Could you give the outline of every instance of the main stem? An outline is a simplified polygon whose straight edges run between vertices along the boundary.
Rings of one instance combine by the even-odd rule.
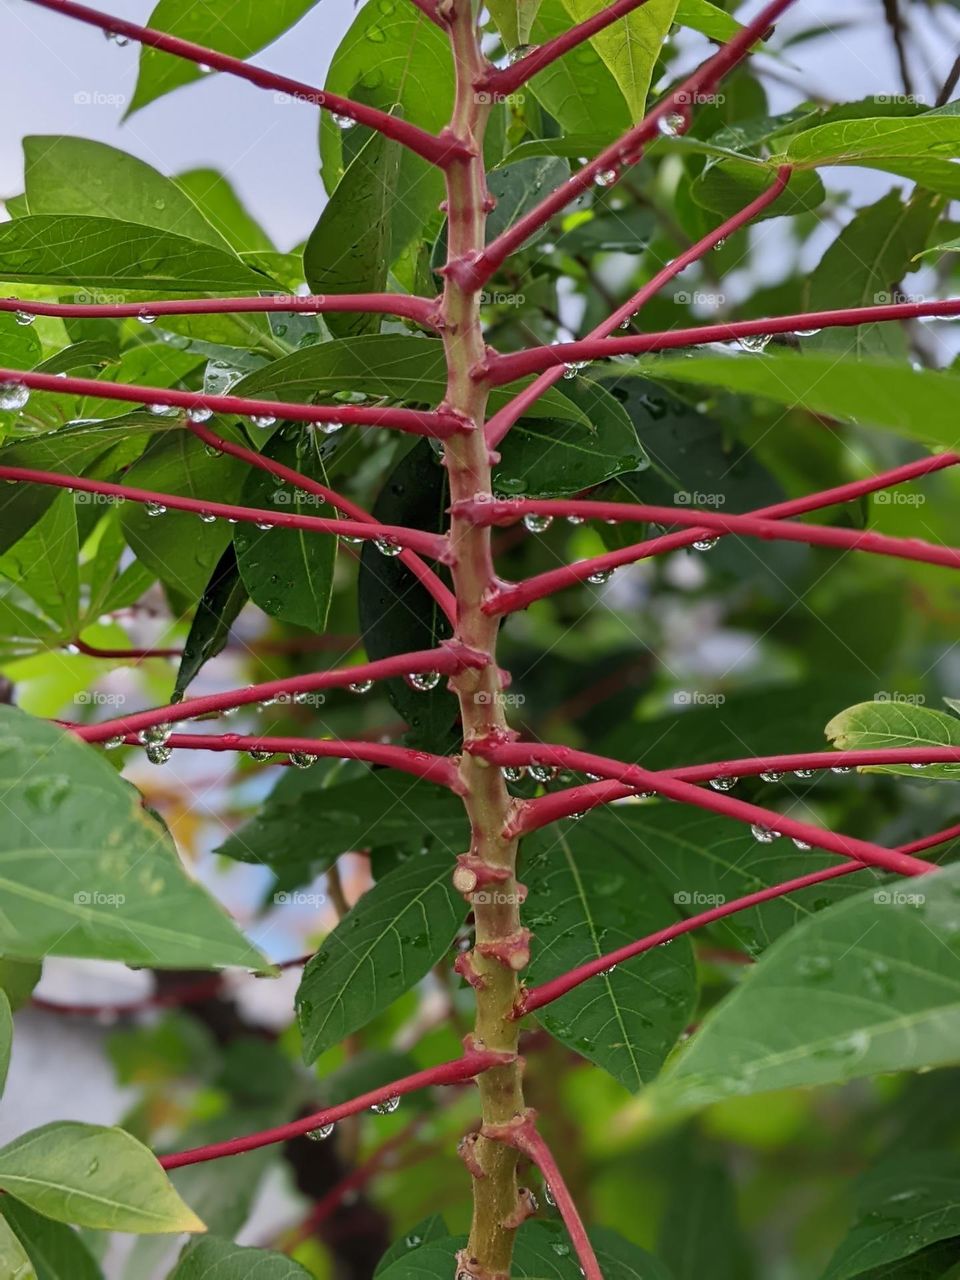
[[[528,949],[519,914],[520,891],[515,878],[517,841],[502,836],[511,813],[512,802],[499,768],[465,750],[460,767],[471,830],[471,848],[458,867],[453,881],[474,905],[476,945],[461,967],[476,990],[475,1046],[517,1054],[518,1024],[511,1016],[519,991],[519,971],[527,963]],[[489,107],[474,86],[489,69],[481,50],[471,0],[443,0],[438,13],[449,31],[456,71],[456,97],[450,130],[475,153],[447,164],[448,264],[480,253],[484,247],[488,199],[482,150]],[[459,699],[465,742],[506,734],[501,675],[495,658],[498,620],[483,613],[483,598],[494,582],[490,532],[454,513],[450,527],[457,612],[456,638],[491,657],[484,669],[460,673],[451,681]],[[466,287],[448,272],[442,301],[440,325],[447,359],[448,378],[445,406],[469,422],[470,428],[449,439],[444,447],[452,503],[491,491],[491,459],[482,429],[489,389],[471,377],[471,370],[483,360],[485,347],[481,325],[479,289]],[[470,1145],[467,1163],[473,1177],[474,1211],[470,1240],[460,1259],[460,1274],[479,1280],[505,1280],[509,1275],[515,1226],[518,1219],[517,1152],[505,1144],[479,1136]],[[505,1125],[524,1110],[520,1061],[487,1072],[478,1082],[484,1125]]]

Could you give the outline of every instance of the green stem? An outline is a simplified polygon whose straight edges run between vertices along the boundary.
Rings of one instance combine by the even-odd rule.
[[[472,835],[468,861],[462,859],[454,880],[474,906],[477,946],[462,963],[476,990],[475,1043],[516,1055],[519,1026],[511,1015],[519,994],[519,972],[529,955],[518,911],[521,893],[515,878],[517,841],[503,836],[513,805],[500,770],[466,751],[459,763]],[[490,98],[474,87],[490,68],[482,54],[470,0],[450,0],[440,5],[440,16],[449,30],[456,71],[456,97],[450,130],[475,153],[447,166],[448,263],[480,252],[484,246],[488,200],[482,151]],[[471,378],[471,370],[483,361],[485,351],[478,288],[465,287],[448,274],[442,300],[440,325],[447,359],[446,405],[473,425],[446,443],[445,454],[452,502],[492,491],[490,455],[482,431],[489,388]],[[457,675],[452,682],[459,698],[465,741],[507,733],[501,676],[496,660],[497,620],[484,613],[481,603],[495,580],[489,531],[454,513],[450,533],[455,562],[452,571],[457,602],[457,638],[492,657],[486,668]],[[517,1151],[502,1143],[479,1136],[470,1146],[469,1166],[473,1175],[474,1211],[470,1240],[460,1259],[461,1275],[482,1280],[503,1280],[509,1273],[520,1198],[516,1179]],[[505,1125],[524,1110],[520,1061],[516,1060],[481,1077],[479,1085],[484,1125]]]

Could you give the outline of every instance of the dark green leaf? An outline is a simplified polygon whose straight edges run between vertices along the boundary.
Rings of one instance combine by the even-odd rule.
[[[330,935],[306,967],[296,998],[297,1015],[304,1041],[304,1058],[309,1064],[332,1045],[370,1021],[423,978],[448,951],[466,912],[464,901],[451,885],[453,862],[447,850],[410,858],[391,871],[366,893]]]
[[[873,701],[853,706],[835,716],[826,727],[826,736],[835,747],[842,750],[859,750],[919,747],[960,747],[960,718],[905,701]],[[892,773],[914,778],[920,777],[948,781],[960,781],[960,762],[928,765],[918,772],[911,764],[864,767],[863,771]]]
[[[79,1235],[64,1224],[42,1216],[11,1196],[0,1197],[0,1212],[35,1270],[37,1280],[103,1280],[101,1271]],[[18,1280],[17,1272],[13,1272],[10,1280]],[[0,1248],[0,1262],[4,1259]]]
[[[234,544],[230,543],[223,553],[201,597],[191,624],[175,682],[174,698],[181,696],[206,663],[222,651],[228,640],[231,628],[248,598],[247,590],[240,576]]]

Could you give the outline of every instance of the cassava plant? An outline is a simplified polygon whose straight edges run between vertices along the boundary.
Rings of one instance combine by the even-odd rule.
[[[890,36],[904,91],[853,102],[810,98],[785,35],[804,0],[773,0],[743,17],[705,0],[516,0],[369,0],[334,56],[323,89],[247,61],[312,8],[311,1],[161,0],[148,27],[65,0],[29,0],[3,20],[22,32],[48,11],[143,50],[132,111],[209,71],[263,88],[267,112],[319,108],[322,173],[329,200],[303,247],[280,253],[213,170],[170,178],[112,147],[68,137],[26,139],[26,189],[0,225],[0,341],[2,653],[9,705],[0,709],[4,815],[0,837],[0,1050],[6,1072],[15,1008],[126,1019],[111,1043],[123,1079],[147,1090],[125,1129],[56,1120],[0,1148],[0,1272],[15,1278],[340,1276],[679,1280],[757,1275],[730,1233],[732,1190],[711,1165],[700,1216],[688,1163],[655,1259],[651,1209],[600,1212],[626,1231],[587,1230],[575,1191],[594,1192],[565,1093],[584,1061],[612,1134],[690,1159],[708,1149],[694,1117],[742,1098],[885,1077],[889,1090],[960,1057],[960,876],[946,863],[960,833],[949,784],[960,778],[960,704],[927,709],[926,694],[956,692],[958,380],[949,365],[960,117],[950,99],[960,61],[929,106],[914,86],[918,30],[950,5],[878,2],[866,22]],[[960,1274],[960,1129],[945,1117],[896,1165],[878,1135],[843,1169],[864,1174],[852,1229],[768,1258],[760,1275],[943,1279]],[[226,857],[270,869],[271,921],[321,876],[340,920],[317,917],[313,954],[273,965],[184,869],[166,824],[175,800],[142,777],[142,799],[118,773],[149,763],[186,762],[176,815],[198,822],[218,796]],[[433,1216],[385,1249],[368,1187],[397,1159],[443,1158],[459,1134],[457,1191],[408,1171],[399,1212],[473,1202],[466,1235]],[[45,958],[112,960],[155,973],[152,994],[113,1006],[31,995]],[[234,1245],[270,1153],[283,1150],[311,1209],[302,1226],[255,1249]],[[734,629],[749,639],[738,668],[678,654],[676,620],[711,578]],[[295,1027],[279,1036],[244,1022],[223,971],[300,969]],[[91,1245],[95,1233],[173,1234],[202,1231],[173,1263],[138,1242],[125,1271]],[[194,1062],[187,1024],[210,1105],[157,1089],[149,1054]],[[858,209],[819,175],[868,167],[908,185]],[[367,1148],[357,1117],[424,1093],[432,1105]],[[191,768],[204,752],[233,760],[209,782]],[[766,253],[784,268],[770,286],[750,274]],[[169,1172],[209,1165],[228,1189]],[[285,1052],[297,1031],[307,1068],[295,1069]],[[772,111],[764,77],[795,105]],[[438,1018],[417,1003],[428,987],[443,1006]]]

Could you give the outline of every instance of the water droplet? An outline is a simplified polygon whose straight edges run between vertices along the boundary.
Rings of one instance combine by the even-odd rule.
[[[838,775],[850,774],[853,771],[851,766],[835,766],[831,768],[831,772]]]
[[[821,329],[817,328],[813,328],[811,329],[801,329],[795,330],[795,336],[799,338],[815,336],[821,332]]]
[[[366,694],[373,688],[374,682],[371,678],[359,681],[352,682],[347,686],[348,690],[352,693],[360,695]]]
[[[796,848],[801,851],[809,851],[813,848],[811,844],[799,838],[793,837],[792,841]]]
[[[264,762],[272,759],[275,753],[269,750],[263,749],[250,749],[248,753],[250,759],[256,762]]]
[[[677,137],[683,132],[687,124],[687,117],[681,111],[670,111],[658,119],[657,126],[659,133],[666,137]]]
[[[138,313],[137,319],[144,325],[150,325],[155,324],[157,320],[157,316],[153,314],[146,308],[142,308]]]
[[[524,768],[519,766],[503,766],[501,771],[504,778],[507,782],[517,783],[523,780],[525,772]]]
[[[34,314],[22,311],[16,311],[14,314],[16,323],[21,326],[28,326],[34,323],[36,317]]]
[[[210,524],[215,523],[217,518],[215,514],[205,511],[199,513],[199,517],[202,522],[206,524]]]
[[[733,789],[739,779],[735,776],[722,775],[709,780],[709,784],[712,789],[721,792],[727,792]]]
[[[440,682],[441,678],[440,672],[413,673],[407,676],[406,680],[410,687],[417,691],[425,692],[435,689]]]
[[[391,538],[375,538],[374,545],[380,553],[388,557],[395,557],[400,555],[402,551],[402,547]]]
[[[214,445],[210,444],[204,444],[204,454],[209,457],[214,458],[219,458],[223,456],[223,451]]]
[[[257,414],[250,417],[251,423],[256,427],[262,429],[267,429],[275,425],[277,420],[276,417],[268,414]]]
[[[175,412],[170,405],[162,403],[152,403],[147,406],[149,413],[155,416],[164,416]]]
[[[910,767],[915,770],[923,770],[928,766],[924,763],[920,763],[912,762]]]
[[[567,523],[574,526],[578,526],[585,523],[585,518],[578,515],[568,515],[566,518]]]
[[[202,75],[208,75],[213,72],[213,68],[207,64],[203,63],[198,63],[196,64],[198,72]]]
[[[544,1183],[543,1189],[545,1202],[552,1207],[556,1207],[556,1201],[549,1185],[550,1184]]]
[[[331,113],[332,121],[342,130],[347,130],[353,128],[357,122],[352,118],[343,114]]]
[[[29,401],[30,393],[29,389],[22,383],[11,381],[0,383],[0,409],[12,411],[17,411],[23,409]]]
[[[318,432],[324,435],[332,435],[340,431],[343,426],[342,422],[329,420],[313,424]]]
[[[807,779],[815,777],[816,770],[812,769],[795,769],[793,772],[795,777],[802,779]]]
[[[507,64],[512,65],[536,50],[539,46],[528,44],[522,44],[510,50],[507,55]]]
[[[761,843],[766,844],[772,843],[779,837],[779,833],[771,829],[759,824],[751,824],[751,832],[755,840]]]
[[[310,1140],[316,1142],[324,1141],[332,1135],[335,1129],[335,1123],[327,1123],[319,1126],[308,1131],[305,1136]]]
[[[567,380],[572,380],[576,378],[580,372],[588,366],[589,361],[574,361],[568,363],[563,366],[563,378]]]
[[[716,537],[704,539],[699,539],[692,544],[694,550],[701,552],[706,552],[712,550],[720,540]]]
[[[299,769],[306,769],[310,767],[315,763],[316,757],[306,752],[295,751],[289,753],[289,760],[292,765]]]
[[[194,405],[188,409],[187,414],[188,419],[194,423],[202,423],[208,421],[213,415],[213,410],[203,405]]]
[[[118,47],[126,47],[129,43],[129,37],[113,31],[104,29],[103,33],[108,42],[114,43]]]
[[[771,770],[766,770],[761,772],[760,776],[763,781],[774,783],[781,781],[783,776],[782,772]]]
[[[370,1109],[373,1113],[381,1115],[392,1114],[398,1109],[401,1100],[399,1095],[395,1095],[381,1102],[373,1104]]]
[[[167,510],[166,506],[162,503],[152,500],[147,500],[144,505],[145,512],[150,517],[158,517],[164,515]]]
[[[530,512],[524,516],[523,522],[528,531],[538,534],[542,533],[549,529],[553,522],[553,517],[549,515],[539,514]]]
[[[145,727],[138,732],[137,739],[143,745],[166,745],[172,733],[172,725],[164,723]]]
[[[605,188],[612,186],[617,182],[619,175],[616,168],[609,168],[597,172],[594,177],[594,182],[598,187]]]
[[[557,1256],[564,1257],[569,1256],[570,1252],[570,1245],[563,1241],[551,1241],[551,1247],[553,1251]]]
[[[750,353],[759,354],[765,351],[771,340],[771,335],[767,334],[760,334],[758,335],[744,335],[737,339],[737,345],[743,350]]]
[[[108,750],[114,750],[124,745],[124,735],[117,735],[106,740],[103,744],[104,748]]]
[[[264,520],[255,522],[255,527],[262,531],[270,531],[275,526],[269,521]]]
[[[593,585],[602,585],[608,581],[613,575],[614,571],[611,567],[610,569],[599,569],[588,575],[586,581]]]
[[[528,767],[528,772],[531,778],[540,783],[545,784],[554,780],[557,774],[557,767],[550,765],[545,765],[537,763],[531,763]]]
[[[161,744],[153,743],[145,746],[145,754],[146,758],[151,764],[159,766],[166,764],[172,756],[172,748]]]

